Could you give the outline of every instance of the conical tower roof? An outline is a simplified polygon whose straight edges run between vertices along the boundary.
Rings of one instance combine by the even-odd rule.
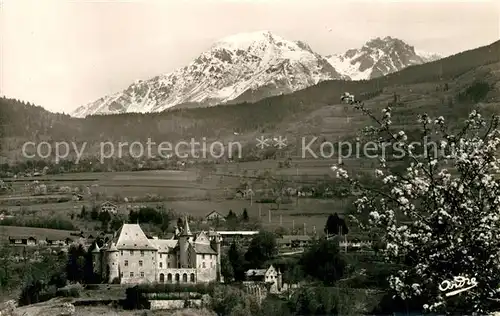
[[[92,252],[95,253],[99,253],[100,251],[100,249],[97,243],[96,242],[95,247]]]
[[[181,236],[192,236],[192,234],[189,227],[188,220],[187,216],[185,216],[184,223],[184,228],[181,234]]]

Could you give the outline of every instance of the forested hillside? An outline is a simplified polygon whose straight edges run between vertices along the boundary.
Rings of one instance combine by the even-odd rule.
[[[38,106],[16,100],[0,98],[0,130],[2,156],[7,156],[11,159],[20,159],[19,150],[25,140],[70,141],[82,142],[117,141],[144,141],[150,138],[160,141],[174,141],[191,137],[226,138],[238,134],[240,138],[252,138],[254,134],[285,130],[300,133],[332,128],[332,123],[338,130],[338,136],[352,134],[357,125],[350,124],[342,125],[339,120],[346,117],[353,122],[360,121],[362,116],[339,104],[339,97],[346,90],[375,107],[394,102],[395,111],[405,114],[408,122],[413,122],[413,113],[423,110],[438,113],[454,120],[467,114],[474,103],[483,102],[488,111],[496,111],[499,98],[499,77],[500,41],[487,46],[455,55],[438,61],[411,67],[385,77],[364,81],[328,81],[292,94],[268,98],[255,103],[242,103],[206,108],[178,109],[152,114],[129,114],[94,116],[83,119],[72,118],[67,115],[50,113]],[[330,115],[334,115],[336,119],[325,120]]]

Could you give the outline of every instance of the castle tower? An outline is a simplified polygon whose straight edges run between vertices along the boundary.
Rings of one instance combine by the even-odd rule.
[[[113,283],[114,280],[120,278],[119,267],[119,257],[118,259],[119,252],[115,244],[111,242],[111,244],[108,250],[107,251],[107,271],[108,283]]]
[[[102,275],[102,264],[101,251],[97,243],[96,242],[95,247],[92,251],[92,258],[93,268],[93,272],[98,275]]]
[[[179,237],[179,253],[180,267],[183,268],[190,268],[189,247],[191,243],[193,240],[193,235],[190,230],[187,217],[185,217],[184,224],[184,228]]]

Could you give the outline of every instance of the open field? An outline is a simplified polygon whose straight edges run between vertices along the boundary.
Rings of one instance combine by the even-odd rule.
[[[43,176],[30,179],[11,180],[14,193],[0,197],[0,209],[9,210],[12,214],[41,216],[45,217],[58,216],[69,218],[72,214],[76,223],[75,215],[79,214],[82,206],[91,207],[95,198],[94,193],[99,193],[97,204],[108,197],[118,201],[119,213],[128,215],[130,207],[146,205],[153,206],[161,204],[179,214],[202,217],[214,210],[226,215],[230,210],[240,215],[245,207],[250,217],[259,218],[265,228],[273,229],[279,226],[304,229],[304,225],[309,233],[315,225],[317,230],[322,230],[328,215],[334,212],[342,213],[346,206],[338,201],[300,198],[298,202],[294,199],[288,204],[282,204],[278,211],[275,204],[254,203],[249,200],[233,199],[236,188],[240,185],[241,175],[252,177],[264,170],[269,170],[278,175],[290,175],[290,187],[299,178],[309,182],[322,178],[330,173],[329,168],[333,163],[327,160],[292,160],[296,167],[285,169],[277,169],[278,161],[270,160],[255,162],[231,163],[216,165],[217,169],[210,173],[205,173],[200,180],[200,169],[194,166],[186,170],[170,170],[100,173],[79,173]],[[71,197],[71,194],[59,194],[51,193],[45,196],[33,197],[26,192],[26,183],[34,180],[52,187],[66,187],[77,188],[83,193],[88,186],[93,195],[83,194],[83,201],[71,201],[57,203],[53,201],[42,203],[36,200],[48,197]],[[160,197],[160,202],[153,201],[147,202],[146,195],[156,195]],[[23,200],[23,206],[18,206],[12,202]],[[133,198],[141,198],[139,202],[133,202]],[[125,202],[125,198],[129,198],[129,202]],[[25,199],[30,199],[27,204]]]
[[[73,236],[71,236],[71,233],[78,233],[80,232],[72,231],[60,230],[40,228],[27,227],[9,226],[0,226],[0,241],[7,241],[9,236],[34,236],[40,238],[47,238],[60,240],[64,240],[67,238],[76,238]]]

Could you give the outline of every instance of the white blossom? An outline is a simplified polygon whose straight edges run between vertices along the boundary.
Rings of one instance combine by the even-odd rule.
[[[382,253],[383,258],[394,263],[402,262],[402,258],[410,256],[414,264],[402,267],[389,278],[390,287],[404,300],[423,294],[433,298],[422,307],[428,311],[447,310],[444,295],[436,295],[438,284],[453,277],[448,267],[454,266],[454,274],[474,276],[480,285],[469,291],[461,293],[461,299],[471,302],[471,312],[484,313],[488,296],[499,298],[496,290],[500,288],[500,179],[500,165],[496,157],[500,146],[499,119],[495,117],[491,123],[487,123],[477,111],[473,111],[464,123],[464,132],[457,134],[447,133],[443,117],[432,119],[427,115],[422,115],[417,118],[427,135],[436,135],[434,141],[444,154],[433,157],[410,156],[409,163],[402,174],[392,174],[385,159],[380,160],[382,168],[374,170],[380,186],[365,187],[347,175],[341,176],[362,193],[355,202],[358,211],[369,216],[354,215],[366,229],[375,229],[386,246]],[[390,131],[391,119],[391,107],[383,109],[380,131],[384,131],[411,153],[413,147],[407,143],[406,133],[402,131],[395,133]],[[399,219],[403,214],[406,218],[404,224]]]

